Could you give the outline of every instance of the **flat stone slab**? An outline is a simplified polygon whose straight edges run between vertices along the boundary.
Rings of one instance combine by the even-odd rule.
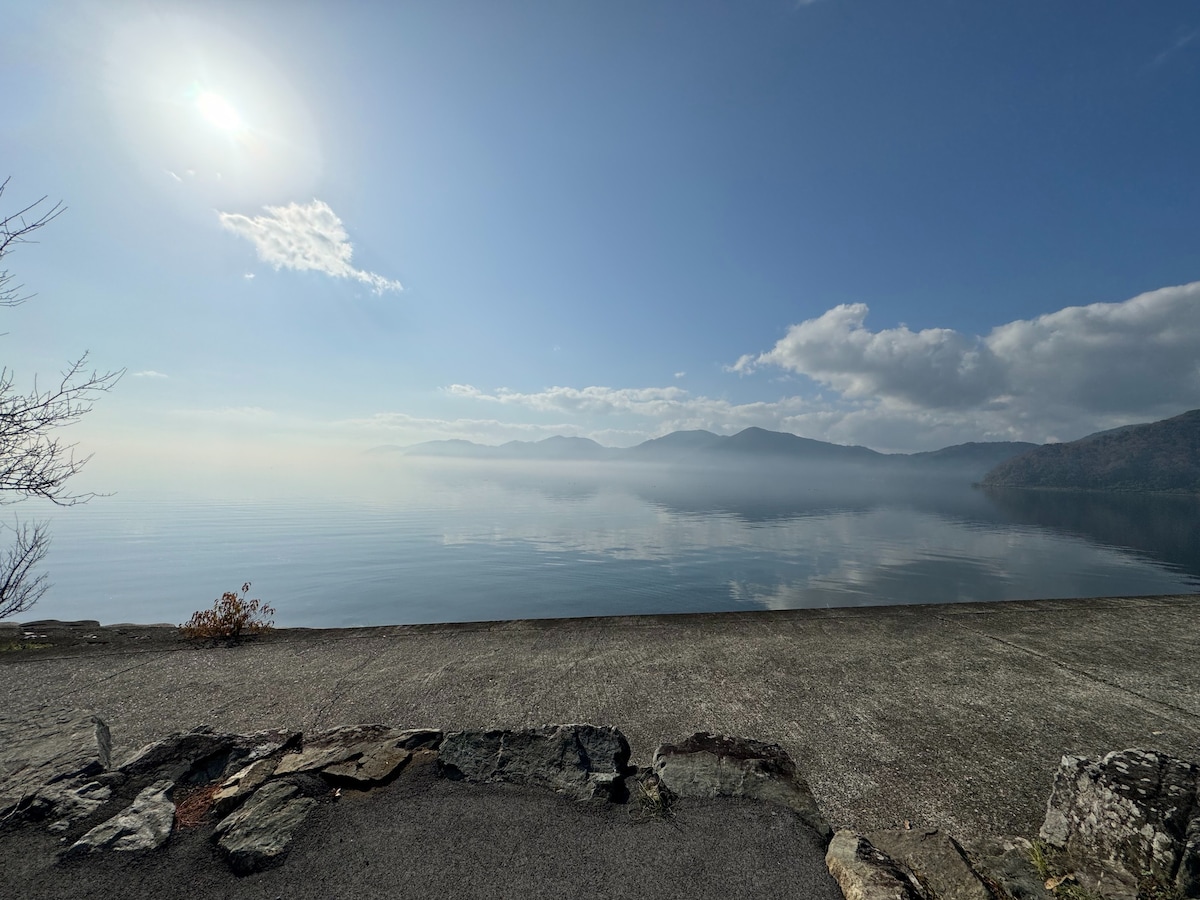
[[[304,772],[318,772],[336,779],[346,780],[363,787],[384,783],[410,761],[415,752],[436,749],[443,737],[440,731],[425,729],[404,729],[377,724],[341,727],[319,732],[305,739],[300,750],[283,755],[274,770],[275,776]]]
[[[960,845],[950,836],[936,829],[887,829],[870,833],[867,838],[874,847],[885,853],[893,860],[907,866],[938,900],[993,900],[992,895],[969,863]]]
[[[170,796],[174,785],[169,781],[161,781],[142,790],[127,809],[88,832],[68,849],[67,855],[78,855],[102,850],[123,851],[135,851],[156,849],[166,843],[173,829],[176,808]]]
[[[32,717],[0,713],[0,821],[19,806],[27,805],[50,785],[62,782],[86,782],[109,767],[111,741],[107,725],[96,715],[76,710],[59,710]],[[64,791],[51,791],[60,796]]]
[[[463,731],[446,734],[439,751],[438,767],[444,776],[475,782],[506,782],[544,786],[577,799],[611,798],[619,790],[628,769],[630,747],[623,734],[617,728],[584,724],[567,724],[515,730]]]
[[[296,785],[281,780],[263,785],[236,811],[217,824],[215,831],[218,847],[223,851],[230,866],[240,874],[247,874],[280,863],[286,855],[294,834],[307,816],[315,801],[308,797],[300,796]]]
[[[830,873],[838,883],[846,900],[932,900],[911,871],[874,846],[865,838],[848,830],[839,830],[834,835],[827,849],[826,863]]]
[[[808,784],[800,774],[791,758],[780,746],[747,739],[703,732],[692,735],[678,744],[662,744],[654,754],[652,769],[666,787],[677,796],[701,798],[734,797],[772,802],[792,809],[826,841],[832,836],[832,830],[820,809]]]

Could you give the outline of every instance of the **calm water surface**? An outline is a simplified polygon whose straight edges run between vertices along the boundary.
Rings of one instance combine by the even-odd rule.
[[[338,626],[545,617],[687,612],[1200,592],[1200,498],[1025,492],[986,493],[963,483],[928,481],[899,486],[862,479],[739,479],[653,470],[615,472],[514,464],[509,467],[405,465],[378,471],[352,491],[244,487],[222,496],[128,490],[67,510],[22,509],[23,516],[50,512],[54,539],[47,565],[54,587],[26,618],[92,618],[107,622],[180,622],[223,592],[252,580],[252,594],[277,607],[276,624],[284,626]]]

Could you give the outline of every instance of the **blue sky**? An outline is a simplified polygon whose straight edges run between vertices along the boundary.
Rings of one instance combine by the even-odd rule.
[[[100,465],[337,459],[375,445],[458,437],[489,443],[570,433],[621,447],[683,427],[731,433],[751,425],[885,450],[924,450],[969,440],[1067,440],[1113,425],[1155,419],[1200,406],[1200,4],[1186,0],[1095,3],[1084,0],[854,0],[711,2],[136,3],[132,1],[4,3],[0,50],[6,214],[45,193],[70,209],[4,263],[38,297],[3,315],[2,359],[24,382],[52,374],[86,348],[96,366],[129,373],[72,434]]]

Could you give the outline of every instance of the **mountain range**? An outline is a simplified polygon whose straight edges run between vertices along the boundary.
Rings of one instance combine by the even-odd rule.
[[[728,437],[701,430],[673,432],[628,448],[609,448],[587,438],[557,436],[534,442],[514,441],[499,445],[483,445],[464,440],[431,441],[405,447],[389,446],[374,448],[375,453],[397,453],[405,456],[492,460],[648,462],[701,467],[740,467],[757,464],[794,464],[851,465],[884,471],[902,470],[926,473],[948,472],[977,479],[996,465],[1039,446],[1024,442],[975,442],[947,447],[936,451],[910,454],[886,454],[861,446],[847,446],[751,427]]]
[[[850,467],[883,475],[947,475],[981,482],[984,487],[999,487],[1200,493],[1200,408],[1161,421],[1106,430],[1071,442],[1040,445],[1026,442],[971,442],[913,454],[885,454],[859,445],[841,445],[753,427],[728,436],[701,430],[677,431],[628,448],[609,448],[587,438],[556,436],[535,442],[513,441],[499,445],[483,445],[464,440],[432,441],[409,446],[381,446],[370,452],[419,457],[498,460],[665,463],[690,468],[748,472],[769,470],[796,465]]]

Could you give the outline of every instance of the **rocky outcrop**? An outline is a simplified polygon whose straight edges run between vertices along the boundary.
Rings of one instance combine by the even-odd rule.
[[[832,835],[832,830],[819,808],[809,786],[785,751],[779,745],[709,733],[696,733],[678,744],[663,744],[656,750],[652,765],[653,771],[670,792],[681,798],[733,797],[772,802],[792,809],[827,842]]]
[[[577,800],[626,801],[626,783],[636,776],[643,814],[637,821],[675,817],[675,805],[691,799],[733,798],[773,803],[793,811],[808,840],[826,840],[826,866],[848,900],[1170,900],[1200,897],[1200,765],[1151,751],[1125,750],[1094,760],[1065,756],[1055,777],[1038,843],[1017,836],[965,846],[937,829],[885,829],[862,835],[843,830],[833,834],[808,785],[789,755],[778,745],[705,732],[657,748],[650,770],[631,768],[629,743],[617,728],[586,724],[548,725],[540,728],[444,732],[376,724],[339,727],[306,736],[286,730],[233,735],[204,728],[172,735],[144,747],[116,768],[109,768],[108,730],[96,716],[63,712],[26,727],[0,717],[0,833],[38,822],[63,836],[63,858],[78,861],[103,852],[156,852],[186,829],[203,828],[233,871],[242,876],[283,862],[294,839],[319,804],[334,802],[343,790],[374,791],[420,763],[428,774],[474,783],[507,783],[545,788]]]
[[[463,731],[446,734],[439,750],[438,768],[445,777],[475,782],[504,782],[543,786],[576,799],[618,799],[628,770],[630,748],[624,735],[616,728],[582,724],[570,724],[518,730]]]
[[[116,816],[90,830],[67,850],[67,855],[77,855],[100,850],[131,851],[156,849],[166,843],[174,826],[175,806],[170,797],[174,786],[170,780],[164,780],[142,790],[128,808]]]
[[[1184,897],[1200,897],[1200,804],[1197,797],[1199,767],[1194,763],[1148,751],[1126,750],[1108,754],[1098,761],[1071,756],[1063,757],[1057,772],[1040,836],[1045,842],[1064,851],[1082,885],[1116,900],[1137,897],[1140,883],[1147,882],[1163,887],[1174,886]]]

